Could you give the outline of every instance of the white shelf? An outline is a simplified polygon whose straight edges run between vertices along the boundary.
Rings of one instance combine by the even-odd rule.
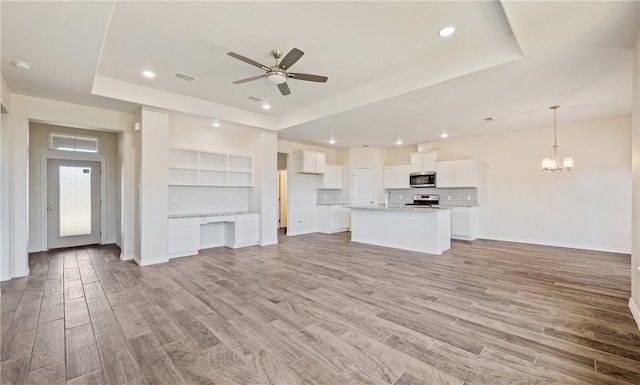
[[[215,153],[203,151],[187,149],[179,149],[169,148],[168,153],[169,164],[168,171],[168,185],[195,186],[245,187],[253,187],[253,158],[249,156]]]

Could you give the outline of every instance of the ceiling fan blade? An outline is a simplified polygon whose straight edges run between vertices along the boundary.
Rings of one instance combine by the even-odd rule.
[[[290,52],[286,54],[279,64],[280,68],[286,69],[290,67],[298,61],[304,54],[304,52],[296,48],[293,48]]]
[[[239,60],[267,71],[270,69],[266,66],[253,60],[233,52],[228,52],[227,55],[228,55]]]
[[[239,84],[244,83],[262,78],[266,77],[266,73],[262,75],[256,76],[239,80],[231,82],[234,84]]]
[[[308,81],[319,82],[327,82],[328,78],[328,77],[324,76],[308,74],[298,73],[288,73],[288,76],[295,79]]]
[[[291,93],[289,88],[286,82],[282,83],[277,85],[280,91],[283,96],[289,95]]]

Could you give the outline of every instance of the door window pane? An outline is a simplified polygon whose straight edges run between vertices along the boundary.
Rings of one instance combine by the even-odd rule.
[[[77,167],[61,166],[59,172],[60,199],[59,208],[59,223],[60,237],[68,236],[85,235],[91,234],[91,169],[86,167]]]

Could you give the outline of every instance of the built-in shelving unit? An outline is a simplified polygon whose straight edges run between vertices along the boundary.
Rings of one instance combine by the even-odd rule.
[[[168,185],[197,186],[248,187],[253,186],[253,157],[249,156],[226,154],[187,149],[181,149],[169,148],[168,153]]]

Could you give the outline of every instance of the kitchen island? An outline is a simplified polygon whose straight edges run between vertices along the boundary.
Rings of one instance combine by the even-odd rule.
[[[356,242],[420,252],[439,255],[450,248],[451,222],[451,209],[402,206],[351,206],[351,241]]]

